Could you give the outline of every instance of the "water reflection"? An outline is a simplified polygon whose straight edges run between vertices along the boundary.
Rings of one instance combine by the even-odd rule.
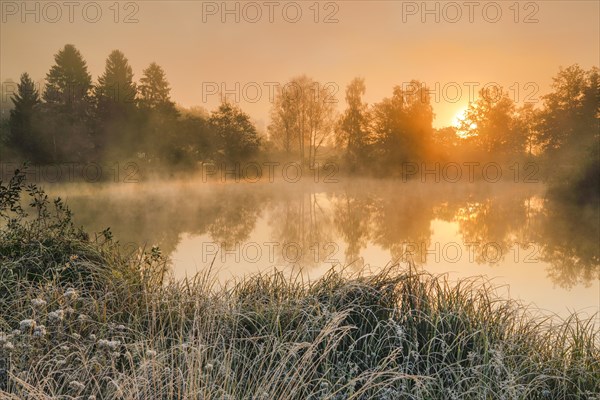
[[[546,196],[544,187],[539,185],[495,184],[433,185],[362,180],[335,184],[202,184],[169,182],[86,187],[78,185],[54,186],[49,191],[67,198],[78,222],[90,230],[99,231],[109,226],[116,237],[135,246],[158,244],[166,254],[176,253],[182,246],[194,253],[198,269],[206,267],[207,255],[242,253],[225,259],[223,264],[245,264],[245,272],[275,265],[301,266],[305,270],[337,262],[359,268],[365,263],[382,266],[389,262],[412,260],[418,265],[427,266],[440,259],[449,263],[449,243],[458,243],[470,251],[468,262],[499,267],[514,261],[545,265],[548,277],[554,284],[567,288],[580,284],[589,285],[600,278],[598,207],[581,207],[569,206]],[[444,243],[432,242],[435,233],[433,227],[439,220],[454,230],[444,236]],[[174,271],[183,266],[175,260]],[[255,248],[244,248],[251,242]]]
[[[269,216],[268,221],[271,231],[270,239],[274,246],[274,253],[278,264],[290,263],[305,268],[310,268],[328,262],[329,258],[338,249],[335,244],[336,237],[332,223],[333,218],[331,210],[331,198],[323,193],[318,193],[312,190],[305,190],[302,186],[299,190],[285,191],[275,198],[266,209]]]
[[[533,230],[534,239],[541,245],[541,259],[551,264],[548,273],[550,280],[564,287],[572,287],[580,282],[589,285],[592,281],[600,279],[600,273],[599,269],[600,261],[599,255],[600,241],[599,214],[597,205],[578,206],[555,200],[547,199],[543,208],[536,213],[535,226]]]

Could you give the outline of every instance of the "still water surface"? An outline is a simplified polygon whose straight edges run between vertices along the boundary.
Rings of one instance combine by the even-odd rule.
[[[414,263],[418,268],[434,273],[448,273],[450,278],[485,276],[502,286],[499,293],[562,315],[575,310],[591,315],[600,309],[600,281],[598,209],[573,207],[548,199],[542,184],[492,184],[488,183],[430,184],[365,179],[334,183],[209,183],[198,180],[109,184],[63,184],[50,187],[49,193],[65,198],[74,213],[76,221],[92,233],[110,227],[116,238],[129,247],[159,245],[172,261],[173,274],[179,279],[210,267],[211,262],[221,281],[272,268],[294,273],[299,270],[309,278],[316,278],[333,265],[344,265],[351,269],[369,268],[375,270],[391,263]]]

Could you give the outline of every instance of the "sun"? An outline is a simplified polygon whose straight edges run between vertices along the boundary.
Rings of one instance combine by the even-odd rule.
[[[451,126],[456,129],[456,133],[459,137],[464,138],[470,137],[468,130],[471,130],[477,128],[477,124],[473,122],[468,126],[467,130],[461,129],[466,118],[467,118],[468,106],[464,106],[455,114],[452,120]]]
[[[468,107],[466,106],[460,109],[460,110],[456,112],[452,119],[451,124],[453,127],[457,128],[457,129],[461,127],[461,125],[464,120],[465,119]]]

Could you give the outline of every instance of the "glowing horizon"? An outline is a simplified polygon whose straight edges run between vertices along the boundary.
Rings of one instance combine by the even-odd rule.
[[[600,5],[596,2],[582,1],[537,3],[537,10],[521,6],[518,15],[503,2],[500,19],[494,23],[485,1],[473,14],[473,23],[468,20],[468,10],[463,9],[460,20],[453,22],[453,10],[444,3],[426,3],[430,10],[438,8],[437,14],[411,8],[417,2],[322,2],[318,12],[307,3],[300,3],[302,19],[292,23],[292,2],[281,3],[274,11],[270,23],[268,10],[261,2],[261,19],[251,23],[253,8],[231,3],[232,14],[212,7],[221,5],[216,2],[122,2],[118,11],[107,4],[101,6],[101,18],[92,24],[81,17],[86,4],[73,10],[73,22],[68,22],[69,10],[64,9],[58,22],[49,22],[55,15],[52,9],[39,6],[38,23],[33,4],[23,23],[21,12],[5,5],[21,3],[4,1],[0,37],[0,79],[16,79],[27,70],[34,80],[43,79],[53,63],[53,55],[67,43],[72,43],[83,53],[94,80],[102,73],[107,55],[114,49],[121,49],[128,58],[137,81],[150,62],[155,61],[164,68],[172,88],[172,99],[185,107],[200,106],[208,110],[215,109],[219,102],[218,95],[207,94],[206,84],[215,84],[240,95],[239,105],[264,128],[269,121],[269,84],[283,84],[295,76],[305,74],[323,83],[332,83],[337,86],[338,111],[345,109],[344,94],[346,85],[356,76],[365,78],[366,87],[365,102],[372,104],[390,96],[394,86],[417,78],[433,89],[432,104],[436,115],[434,127],[450,126],[456,113],[469,102],[472,91],[494,82],[504,86],[519,103],[528,96],[538,101],[542,94],[549,92],[551,80],[560,67],[577,63],[587,69],[598,64],[599,32],[597,17]],[[263,94],[258,101],[252,100],[252,86],[261,88]],[[87,7],[88,21],[92,15],[92,7]],[[489,16],[481,11],[487,7]],[[281,13],[285,6],[288,14]]]

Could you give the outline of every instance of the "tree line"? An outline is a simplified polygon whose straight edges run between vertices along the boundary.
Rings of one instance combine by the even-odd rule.
[[[292,78],[285,86],[279,87],[271,107],[271,119],[266,135],[261,135],[249,115],[227,100],[211,113],[198,109],[179,109],[170,98],[170,87],[164,70],[155,63],[148,65],[138,83],[134,81],[131,66],[123,53],[116,49],[108,56],[104,72],[94,83],[81,54],[73,45],[67,45],[55,55],[55,63],[46,75],[44,90],[40,93],[27,73],[21,76],[17,91],[11,99],[14,106],[2,129],[3,158],[14,157],[40,163],[116,159],[139,157],[158,164],[193,166],[200,162],[240,162],[245,160],[282,158],[310,166],[327,161],[335,162],[349,173],[383,176],[396,175],[406,163],[493,160],[501,162],[535,160],[551,166],[548,173],[576,185],[575,179],[591,180],[597,188],[600,87],[599,68],[586,70],[577,65],[561,68],[553,80],[551,92],[543,97],[541,108],[529,102],[519,107],[503,88],[495,87],[481,90],[476,101],[470,103],[459,126],[437,129],[433,127],[434,114],[429,89],[423,82],[414,79],[407,85],[394,87],[390,96],[370,105],[363,100],[367,89],[363,78],[354,78],[345,90],[346,109],[338,113],[335,100],[328,87],[304,75]],[[560,164],[560,171],[552,169]]]
[[[108,56],[103,74],[93,83],[85,61],[80,52],[72,45],[67,45],[54,56],[55,62],[46,76],[44,89],[41,94],[27,72],[23,73],[12,100],[14,105],[3,127],[2,141],[11,153],[7,157],[14,157],[38,163],[75,162],[112,159],[143,158],[152,161],[174,165],[211,159],[239,160],[254,154],[260,146],[260,137],[249,116],[232,104],[224,103],[208,116],[197,110],[179,110],[171,99],[170,88],[164,69],[154,62],[144,70],[139,82],[134,82],[132,68],[122,51],[115,50]]]

